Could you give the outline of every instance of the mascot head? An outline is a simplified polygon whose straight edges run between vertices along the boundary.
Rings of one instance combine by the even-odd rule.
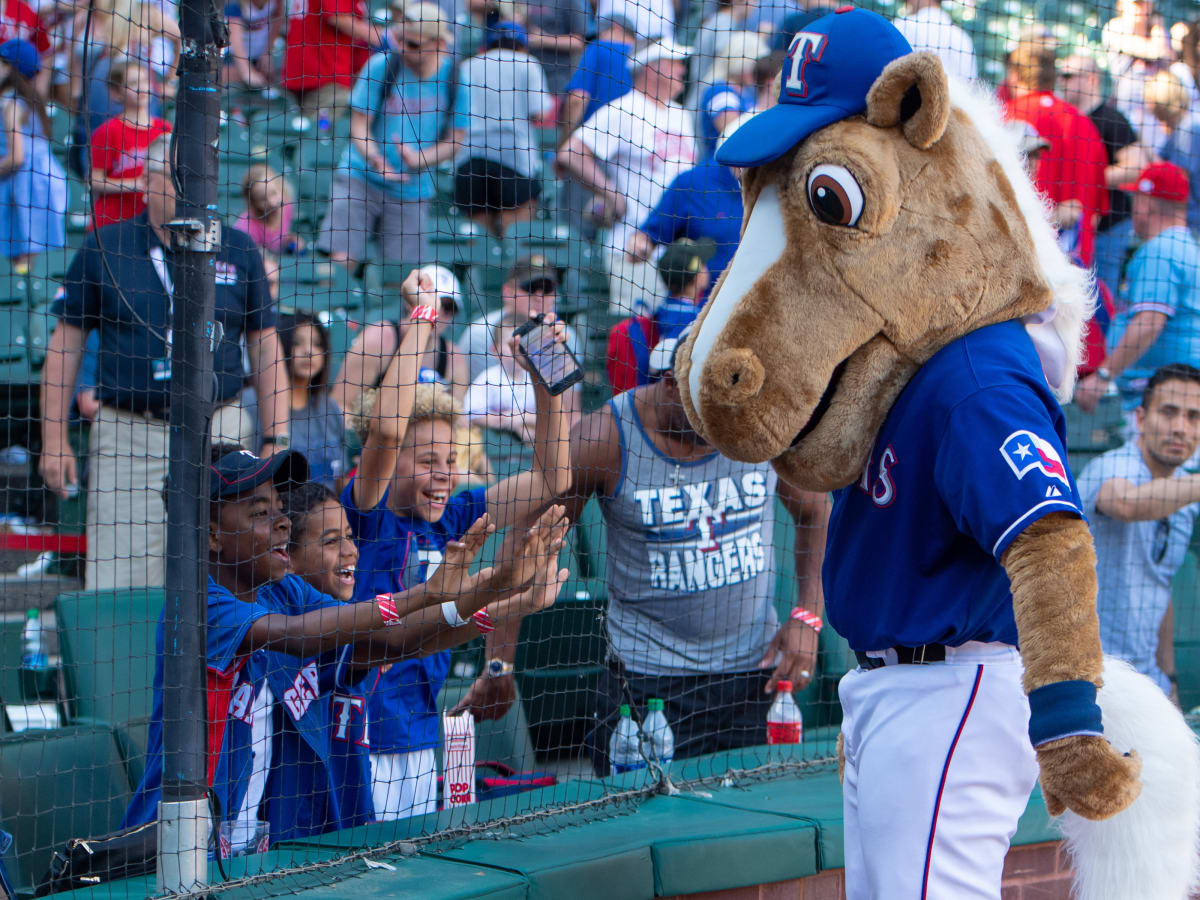
[[[746,214],[740,246],[679,354],[677,374],[687,415],[700,433],[724,454],[743,461],[771,460],[781,475],[799,487],[828,491],[856,480],[886,415],[913,373],[939,349],[972,330],[1006,320],[1024,319],[1050,384],[1063,397],[1071,393],[1084,323],[1091,311],[1091,285],[1058,248],[1043,205],[1023,171],[1016,132],[1004,125],[992,100],[964,84],[951,83],[935,55],[914,52],[893,25],[874,13],[843,6],[795,35],[783,65],[777,105],[751,118],[719,148],[717,160],[741,169]]]

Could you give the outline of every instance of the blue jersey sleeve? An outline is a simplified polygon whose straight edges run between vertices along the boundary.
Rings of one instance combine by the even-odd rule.
[[[449,500],[443,515],[442,524],[449,540],[458,540],[478,518],[487,512],[486,485],[453,495]]]
[[[1066,453],[1051,410],[1033,390],[1016,390],[1010,386],[976,392],[957,406],[947,418],[934,465],[935,488],[958,527],[998,560],[1015,537],[1028,525],[1051,512],[1067,512],[1082,516],[1078,492],[1066,464]]]
[[[208,611],[206,641],[208,667],[222,673],[227,672],[239,654],[239,649],[253,622],[262,617],[271,614],[272,610],[259,602],[250,602],[237,599],[233,594],[210,579],[208,598]]]
[[[681,195],[689,189],[684,177],[689,173],[682,173],[673,180],[663,193],[658,202],[638,228],[656,244],[664,246],[673,242],[679,235],[682,223],[679,208]]]
[[[591,42],[586,46],[580,59],[565,88],[566,93],[581,92],[591,96],[595,95],[595,81],[598,70],[598,49],[595,43]]]
[[[340,499],[345,511],[348,521],[357,543],[361,546],[362,542],[378,540],[380,536],[380,528],[383,518],[388,512],[387,508],[388,490],[384,493],[374,510],[363,511],[357,507],[354,500],[353,491],[356,475],[343,489]]]
[[[1131,262],[1128,280],[1130,312],[1152,311],[1171,316],[1176,313],[1183,285],[1190,283],[1190,277],[1183,275],[1174,251],[1178,245],[1167,232],[1145,243]]]

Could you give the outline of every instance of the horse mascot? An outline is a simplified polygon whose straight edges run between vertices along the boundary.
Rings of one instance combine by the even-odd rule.
[[[687,416],[701,435],[732,459],[772,462],[781,477],[804,489],[835,492],[823,576],[828,621],[848,640],[860,663],[838,685],[844,716],[839,748],[844,794],[846,883],[849,898],[999,898],[1004,856],[1036,782],[1068,838],[1081,900],[1170,900],[1187,897],[1196,876],[1200,753],[1185,720],[1156,686],[1121,662],[1102,657],[1096,608],[1096,558],[1074,481],[1066,465],[1064,418],[1057,400],[1070,398],[1092,294],[1088,276],[1060,252],[1042,203],[1024,172],[1016,140],[989,96],[948,78],[935,55],[914,52],[891,24],[873,13],[843,6],[796,34],[781,72],[778,104],[748,119],[719,149],[718,161],[740,168],[746,216],[738,251],[678,353],[676,371]]]

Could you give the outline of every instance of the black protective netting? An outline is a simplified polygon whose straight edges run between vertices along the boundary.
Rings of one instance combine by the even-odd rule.
[[[687,423],[672,370],[674,348],[736,250],[743,214],[738,173],[714,160],[714,148],[748,115],[775,104],[780,79],[801,79],[805,28],[823,13],[788,0],[404,1],[230,0],[220,83],[217,210],[225,224],[209,270],[215,281],[212,394],[191,399],[212,424],[193,441],[211,487],[207,652],[196,688],[205,694],[214,865],[256,895],[288,893],[361,871],[360,855],[417,851],[483,834],[521,834],[619,814],[660,788],[787,773],[831,759],[841,717],[836,685],[857,659],[824,618],[820,578],[830,497],[790,487],[768,466],[719,456]],[[30,893],[69,843],[156,820],[163,779],[162,632],[167,524],[165,504],[178,252],[166,223],[175,217],[178,66],[187,49],[173,0],[5,0],[0,27],[0,597],[0,882]],[[1065,407],[1069,457],[1098,546],[1102,640],[1189,709],[1200,704],[1195,455],[1200,435],[1200,125],[1200,9],[1187,2],[888,2],[863,4],[894,20],[916,49],[936,52],[949,72],[997,94],[1067,251],[1096,274],[1098,304],[1074,402]],[[477,563],[456,543],[483,514],[496,532],[466,536]]]

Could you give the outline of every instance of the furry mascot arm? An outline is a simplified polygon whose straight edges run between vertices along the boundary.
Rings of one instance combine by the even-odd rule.
[[[1047,810],[1055,817],[1068,809],[1089,820],[1106,819],[1127,808],[1139,794],[1141,762],[1137,755],[1119,755],[1103,736],[1089,731],[1100,722],[1093,689],[1101,686],[1102,657],[1096,601],[1097,592],[1096,559],[1089,529],[1084,520],[1062,513],[1052,513],[1031,524],[1013,542],[1001,560],[1010,579],[1024,673],[1024,687],[1031,700],[1031,737],[1034,741]]]

